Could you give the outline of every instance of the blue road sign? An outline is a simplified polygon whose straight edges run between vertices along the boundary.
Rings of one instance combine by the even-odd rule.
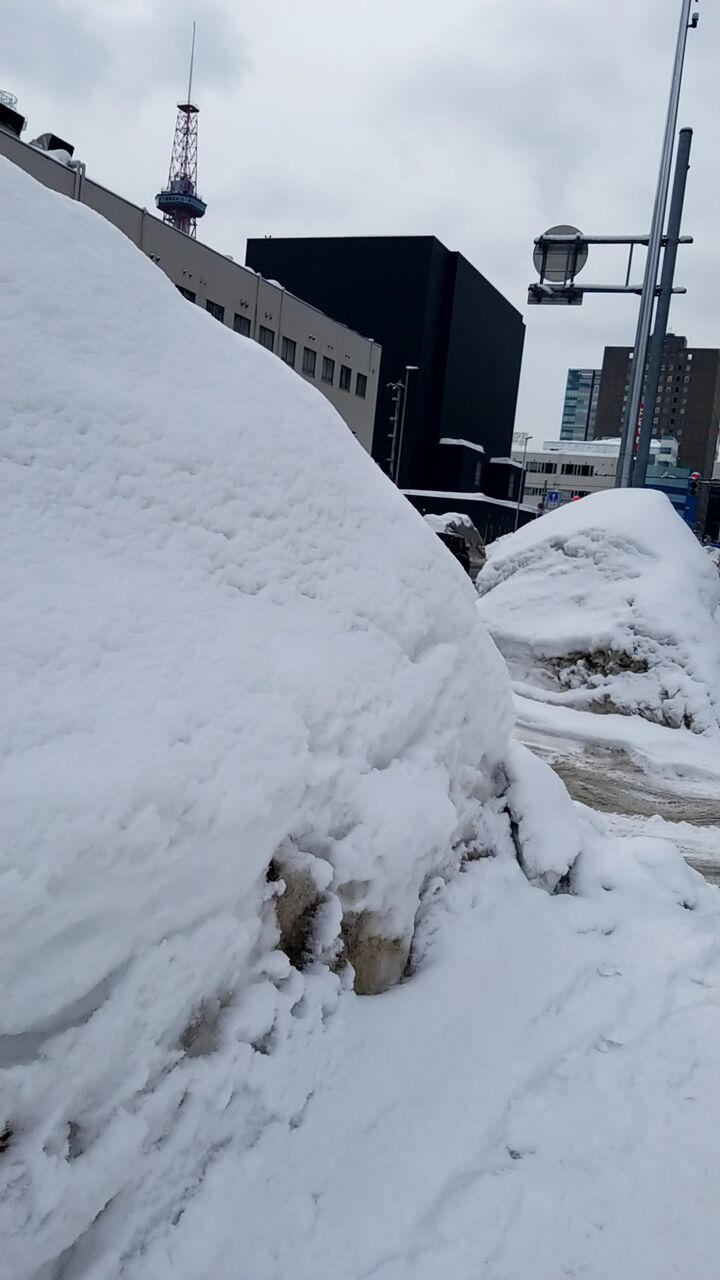
[[[554,503],[558,501],[560,494],[556,491],[550,491],[547,496],[548,502]]]

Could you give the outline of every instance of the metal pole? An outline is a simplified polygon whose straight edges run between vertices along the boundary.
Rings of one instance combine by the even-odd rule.
[[[388,388],[393,391],[393,403],[394,407],[392,417],[391,447],[388,462],[389,468],[388,473],[391,480],[396,481],[397,472],[396,463],[396,452],[399,424],[400,398],[400,389],[402,382],[388,384]]]
[[[397,485],[400,471],[402,451],[406,411],[409,377],[411,372],[418,370],[418,366],[413,366],[409,365],[405,367],[405,377],[403,385],[402,409],[400,421],[399,439],[398,444],[396,474],[394,478]]]
[[[654,207],[634,346],[633,365],[616,475],[616,487],[625,487],[629,485],[635,434],[641,403],[649,337],[656,289],[662,234],[665,217],[684,59],[691,4],[691,0],[682,0],[679,26]]]
[[[519,479],[517,500],[515,514],[514,531],[517,531],[519,520],[519,516],[521,501],[523,494],[523,480],[525,473],[526,458],[528,441],[530,437],[526,432],[523,439],[523,447],[522,470]]]
[[[191,95],[192,93],[192,85],[194,62],[194,58],[196,35],[196,22],[193,21],[192,39],[188,89],[187,99],[186,100],[189,105],[192,101]]]
[[[637,455],[632,477],[633,487],[644,487],[651,442],[653,416],[655,409],[668,320],[683,208],[692,137],[692,130],[684,127],[679,135],[667,231],[667,246],[664,252],[653,334],[650,344],[645,391],[645,411],[639,437]]]

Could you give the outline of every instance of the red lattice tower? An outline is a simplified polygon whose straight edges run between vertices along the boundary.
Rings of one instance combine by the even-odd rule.
[[[163,215],[163,220],[179,231],[192,237],[196,236],[197,220],[205,214],[207,205],[197,194],[198,144],[198,122],[199,108],[192,101],[192,85],[196,27],[193,22],[193,31],[187,99],[178,105],[168,181],[166,188],[156,195],[156,205]]]

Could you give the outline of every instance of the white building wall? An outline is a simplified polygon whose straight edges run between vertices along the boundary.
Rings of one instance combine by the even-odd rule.
[[[248,336],[257,341],[270,340],[260,327],[272,334],[272,349],[280,358],[293,352],[283,338],[295,344],[293,368],[327,397],[367,452],[371,451],[378,389],[381,352],[379,345],[337,322],[274,283],[263,280],[255,272],[165,224],[158,217],[91,181],[83,174],[0,130],[0,152],[43,184],[71,198],[78,198],[120,229],[199,305],[213,311],[226,325],[239,331],[249,328]],[[306,348],[315,352],[315,374],[303,373],[303,356]],[[341,369],[350,370],[341,376]]]
[[[614,487],[619,451],[619,440],[599,441],[575,441],[545,442],[542,450],[528,450],[525,456],[525,478],[524,501],[537,504],[541,502],[548,506],[548,494],[559,494],[557,505],[570,501],[575,496],[583,496]],[[674,438],[652,440],[650,461],[672,466],[677,462],[678,443]],[[512,454],[514,460],[523,462],[522,448],[513,447]]]

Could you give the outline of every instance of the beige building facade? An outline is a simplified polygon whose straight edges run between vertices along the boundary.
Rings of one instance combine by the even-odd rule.
[[[522,463],[524,458],[525,474],[524,501],[547,507],[564,504],[576,497],[581,497],[614,487],[619,453],[619,439],[606,440],[576,441],[567,440],[544,442],[542,449],[525,450],[514,443],[512,450],[512,459]],[[651,440],[650,466],[674,467],[677,463],[678,445],[676,439]]]
[[[165,223],[147,209],[142,209],[87,178],[83,164],[68,164],[0,129],[0,153],[47,187],[89,206],[117,227],[163,270],[189,301],[208,310],[217,320],[268,348],[327,397],[366,451],[371,452],[378,389],[381,346],[334,320],[272,282]]]

